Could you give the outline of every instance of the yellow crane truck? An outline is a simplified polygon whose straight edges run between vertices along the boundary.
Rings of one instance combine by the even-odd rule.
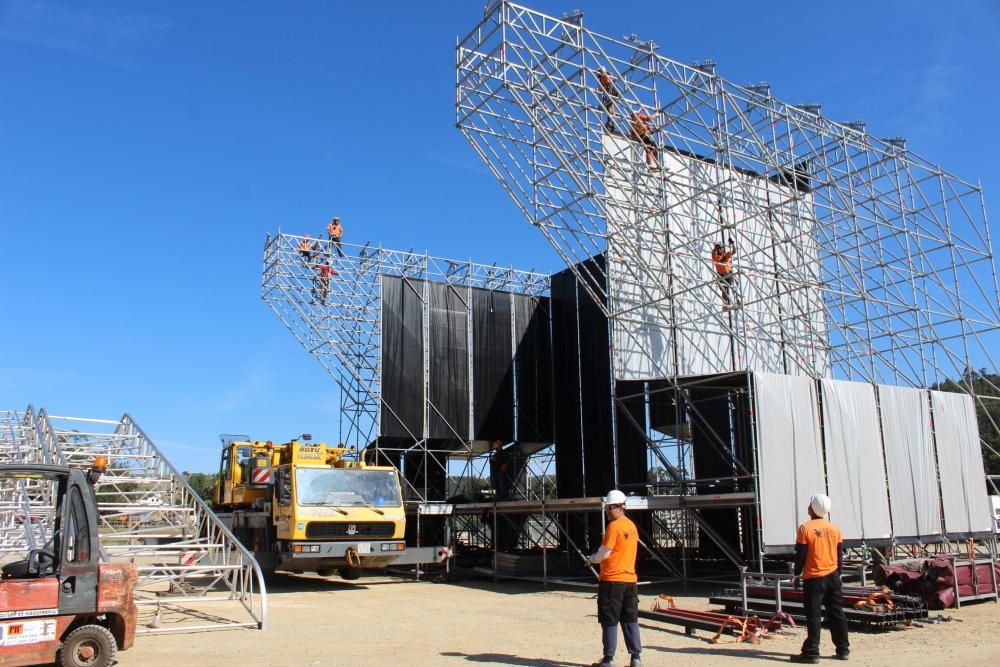
[[[215,484],[213,502],[216,513],[253,553],[266,574],[279,570],[294,572],[314,571],[324,577],[339,572],[344,579],[357,579],[365,569],[378,569],[393,565],[442,562],[450,555],[446,547],[422,547],[407,549],[404,539],[406,516],[397,470],[392,467],[372,466],[347,457],[353,452],[342,446],[331,447],[323,443],[312,443],[307,435],[283,444],[224,436],[219,476]]]

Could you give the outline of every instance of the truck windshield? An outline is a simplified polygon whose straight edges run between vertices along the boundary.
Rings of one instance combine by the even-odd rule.
[[[313,505],[360,506],[369,505],[377,507],[397,506],[401,504],[395,472],[386,470],[324,469],[297,468],[295,472],[296,492],[298,505]]]

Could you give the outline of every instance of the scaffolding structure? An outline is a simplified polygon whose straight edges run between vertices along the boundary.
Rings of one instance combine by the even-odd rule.
[[[575,315],[569,340],[576,341],[575,373],[590,363],[578,333],[587,327],[608,328],[612,482],[618,484],[619,439],[631,428],[645,445],[646,465],[631,509],[641,513],[647,555],[668,576],[691,577],[690,558],[763,567],[764,553],[753,527],[760,517],[751,375],[760,372],[919,387],[954,378],[981,404],[1000,399],[975,393],[975,368],[996,366],[991,355],[1000,325],[996,271],[981,189],[908,150],[904,140],[873,138],[861,122],[840,123],[824,118],[818,105],[788,105],[774,98],[766,83],[740,87],[720,78],[711,62],[687,65],[662,57],[653,42],[605,37],[585,28],[579,12],[558,19],[503,0],[488,6],[482,21],[456,45],[456,123],[531,224],[540,229],[576,280],[560,297],[594,302],[602,317]],[[280,233],[265,242],[262,297],[342,388],[342,441],[399,455],[415,452],[448,472],[450,501],[442,505],[418,476],[404,475],[408,496],[423,512],[450,515],[454,534],[465,544],[492,550],[494,574],[502,551],[542,554],[541,569],[549,576],[548,551],[559,549],[562,575],[578,565],[600,523],[600,505],[593,497],[554,497],[554,445],[534,454],[515,501],[475,498],[470,485],[487,478],[491,458],[470,438],[434,445],[424,435],[433,406],[424,406],[424,432],[414,428],[404,442],[380,442],[382,335],[380,303],[383,275],[411,281],[428,309],[424,280],[543,296],[556,285],[554,276]],[[723,280],[715,245],[734,251],[730,276]],[[738,516],[738,535],[720,533],[719,516]],[[316,272],[326,258],[336,270],[329,279]],[[517,540],[500,539],[505,522]],[[605,350],[599,336],[587,353]]]
[[[108,467],[94,485],[97,502],[102,561],[132,562],[139,572],[134,597],[140,613],[136,633],[169,633],[238,628],[265,628],[267,617],[267,601],[262,572],[253,557],[200,498],[127,413],[117,420],[54,416],[30,406],[24,411],[0,411],[0,457],[3,463],[37,463],[89,469],[98,454],[108,458]],[[54,519],[52,482],[13,480],[0,489],[0,556],[4,561],[22,558],[27,550],[41,547],[51,538]]]
[[[308,352],[318,360],[341,388],[341,441],[361,449],[367,447],[372,459],[398,465],[401,454],[419,454],[427,466],[443,469],[453,477],[450,491],[461,494],[465,481],[482,475],[484,460],[472,460],[485,452],[485,448],[473,445],[470,434],[451,424],[446,427],[455,435],[448,443],[435,442],[425,437],[430,417],[444,417],[429,403],[423,407],[423,429],[412,429],[407,436],[389,443],[379,437],[379,420],[393,409],[382,397],[382,285],[385,276],[400,277],[419,294],[420,307],[425,313],[430,306],[426,289],[429,282],[443,283],[459,290],[482,289],[539,297],[548,293],[550,279],[545,274],[513,268],[437,257],[424,253],[394,250],[368,244],[349,244],[285,233],[266,237],[261,297]],[[429,498],[427,488],[411,477],[403,476],[407,499],[414,503],[445,498]],[[532,462],[532,469],[544,477],[547,466],[544,452]],[[328,261],[334,270],[325,281],[317,269]],[[430,318],[423,317],[425,330]],[[430,362],[425,354],[424,367]],[[420,333],[427,340],[427,330]]]
[[[977,374],[977,368],[994,369],[1000,317],[995,263],[981,187],[910,151],[902,138],[879,139],[867,133],[864,122],[837,122],[824,117],[819,104],[785,104],[763,83],[740,86],[718,76],[714,62],[684,64],[661,55],[656,44],[633,35],[619,40],[588,30],[579,11],[556,18],[504,0],[488,5],[483,20],[456,44],[456,124],[526,218],[549,242],[608,320],[613,344],[610,382],[618,411],[644,433],[652,462],[665,474],[648,488],[651,493],[697,494],[709,485],[739,492],[756,484],[725,414],[735,415],[749,390],[726,388],[723,414],[702,414],[698,385],[713,374],[766,372],[922,388],[953,378],[982,408],[999,400],[1000,390]],[[730,479],[701,479],[692,453],[692,431],[701,428],[732,471]],[[694,512],[674,530],[680,544],[697,548],[698,536],[711,538],[737,566],[745,557],[725,545]],[[623,409],[627,398],[640,401],[649,415],[658,400],[673,406],[677,416],[657,428],[644,427]],[[716,247],[735,251],[728,280],[712,251]],[[1000,431],[989,415],[983,433]],[[976,392],[976,380],[986,381],[988,395]]]
[[[909,150],[903,138],[879,139],[867,133],[863,122],[838,123],[823,116],[819,105],[791,105],[774,98],[767,83],[739,86],[717,76],[714,63],[683,64],[660,55],[656,44],[633,36],[618,40],[587,29],[579,12],[558,19],[503,0],[489,6],[482,21],[457,44],[457,125],[532,225],[538,228],[609,317],[615,329],[618,377],[671,377],[690,373],[688,363],[652,351],[642,329],[664,327],[668,348],[682,349],[686,332],[709,329],[719,337],[700,341],[728,349],[717,372],[745,368],[920,387],[995,365],[996,332],[1000,326],[996,270],[981,189]],[[712,243],[737,238],[733,272],[742,308],[692,309],[695,299],[722,305],[711,259]],[[647,113],[656,158],[653,170],[635,124],[637,113]],[[586,260],[606,253],[607,270]],[[642,355],[644,364],[627,364],[626,354]]]

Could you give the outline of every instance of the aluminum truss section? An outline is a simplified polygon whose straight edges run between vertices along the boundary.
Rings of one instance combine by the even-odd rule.
[[[28,550],[42,547],[51,535],[52,519],[52,487],[47,481],[23,479],[0,488],[0,560],[11,560]],[[35,435],[34,425],[36,417],[33,409],[30,405],[25,412],[11,411],[0,411],[0,464],[37,464],[52,463],[51,459],[43,452]]]
[[[773,97],[767,84],[740,86],[718,77],[713,63],[686,65],[660,55],[655,44],[634,37],[618,40],[587,30],[579,13],[559,19],[501,0],[487,9],[484,20],[457,44],[457,125],[529,221],[541,231],[610,318],[616,331],[618,377],[624,376],[623,350],[641,356],[646,377],[683,375],[688,367],[676,355],[685,334],[703,329],[718,337],[706,343],[728,350],[715,372],[758,368],[774,356],[759,350],[780,350],[778,372],[925,387],[945,377],[962,378],[970,368],[997,366],[993,355],[1000,326],[996,271],[981,187],[951,175],[936,164],[910,151],[903,140],[873,138],[861,122],[840,123],[823,117],[819,105],[789,105]],[[743,307],[709,313],[691,306],[696,294],[720,304],[709,252],[714,241],[738,238],[734,272]],[[645,149],[633,133],[631,114],[648,111],[660,170],[648,169]],[[657,354],[644,332],[659,327],[675,355]],[[583,261],[602,252],[608,255],[608,271]],[[602,69],[610,76],[613,92],[597,77]]]
[[[109,467],[95,484],[103,559],[136,564],[139,577],[134,597],[140,610],[139,633],[185,632],[233,628],[265,628],[267,616],[266,591],[261,570],[250,553],[221,522],[128,414],[114,420],[50,416],[43,409],[35,416],[30,406],[20,422],[20,452],[25,454],[24,462],[43,462],[88,469],[97,455],[107,456]],[[51,495],[36,498],[30,512],[37,517],[52,516]],[[10,451],[9,438],[0,442],[2,450]],[[4,505],[3,525],[8,525],[8,507]]]

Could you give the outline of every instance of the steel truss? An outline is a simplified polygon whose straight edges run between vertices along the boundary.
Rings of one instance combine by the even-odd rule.
[[[676,432],[645,431],[651,464],[667,471],[652,492],[697,493],[690,477],[690,426],[703,418],[680,375],[691,374],[675,356],[654,354],[640,332],[652,323],[668,327],[671,346],[703,328],[716,331],[728,354],[711,372],[761,370],[918,387],[957,377],[981,407],[999,398],[974,391],[975,368],[997,369],[993,355],[1000,321],[996,272],[981,186],[958,178],[908,149],[904,140],[873,138],[860,121],[843,123],[824,118],[819,105],[791,105],[774,98],[767,83],[739,86],[718,76],[713,62],[686,65],[660,55],[656,44],[633,36],[618,40],[586,29],[580,12],[557,18],[502,0],[489,5],[482,21],[457,43],[456,106],[458,127],[530,223],[539,229],[609,319],[616,345],[613,384],[622,379],[658,379],[658,390],[672,393],[677,411]],[[734,257],[735,288],[742,307],[694,316],[691,301],[719,298],[709,251],[713,243],[738,234],[750,250]],[[655,161],[634,133],[632,114],[646,111],[651,116]],[[740,477],[731,434],[721,426],[716,445],[730,453],[736,483]],[[774,350],[779,366],[764,366],[759,351],[762,345]],[[643,373],[628,373],[627,352],[641,356]],[[690,529],[678,529],[687,544],[692,544]],[[653,382],[643,390],[648,411]],[[607,263],[588,261],[603,254]]]
[[[30,405],[25,412],[0,412],[0,455],[3,463],[43,463],[90,469],[97,454],[109,458],[108,469],[95,484],[103,560],[135,563],[139,577],[134,596],[140,611],[138,633],[184,632],[245,627],[264,629],[267,617],[266,591],[261,570],[252,556],[215,515],[128,414],[114,420],[51,416],[43,408],[36,413]],[[0,490],[0,550],[5,561],[22,557],[25,551],[45,543],[51,532],[54,511],[51,482],[32,486],[21,483]]]
[[[773,97],[767,84],[740,86],[718,77],[713,63],[686,65],[660,55],[655,44],[634,37],[618,40],[585,29],[580,13],[559,19],[501,0],[457,46],[457,121],[460,129],[526,217],[545,236],[612,321],[619,335],[634,336],[628,322],[640,313],[684,331],[702,323],[684,319],[683,295],[702,288],[716,296],[712,278],[697,284],[672,271],[679,257],[694,255],[708,265],[709,238],[684,236],[689,224],[707,217],[720,220],[715,241],[750,219],[767,231],[753,251],[779,256],[768,276],[736,255],[734,271],[740,290],[758,295],[730,313],[719,312],[712,323],[727,335],[736,360],[749,358],[749,347],[764,336],[779,339],[786,372],[920,387],[982,367],[996,368],[992,350],[1000,323],[996,272],[981,187],[956,177],[908,149],[902,139],[878,139],[867,133],[862,122],[841,123],[823,117],[819,105],[789,105]],[[695,156],[714,173],[700,192],[668,171],[646,172],[640,144],[629,140],[629,113],[650,110],[660,157]],[[781,310],[791,292],[813,289],[821,298]],[[597,70],[609,72],[617,91],[609,113]],[[634,181],[624,199],[615,170],[631,162]],[[608,252],[610,272],[584,260]],[[650,377],[676,374],[651,358]],[[757,175],[771,183],[766,197],[746,175]],[[815,263],[800,254],[803,243],[819,252]],[[755,280],[775,291],[747,289]],[[634,228],[610,222],[629,220]],[[997,399],[977,395],[978,403]]]

